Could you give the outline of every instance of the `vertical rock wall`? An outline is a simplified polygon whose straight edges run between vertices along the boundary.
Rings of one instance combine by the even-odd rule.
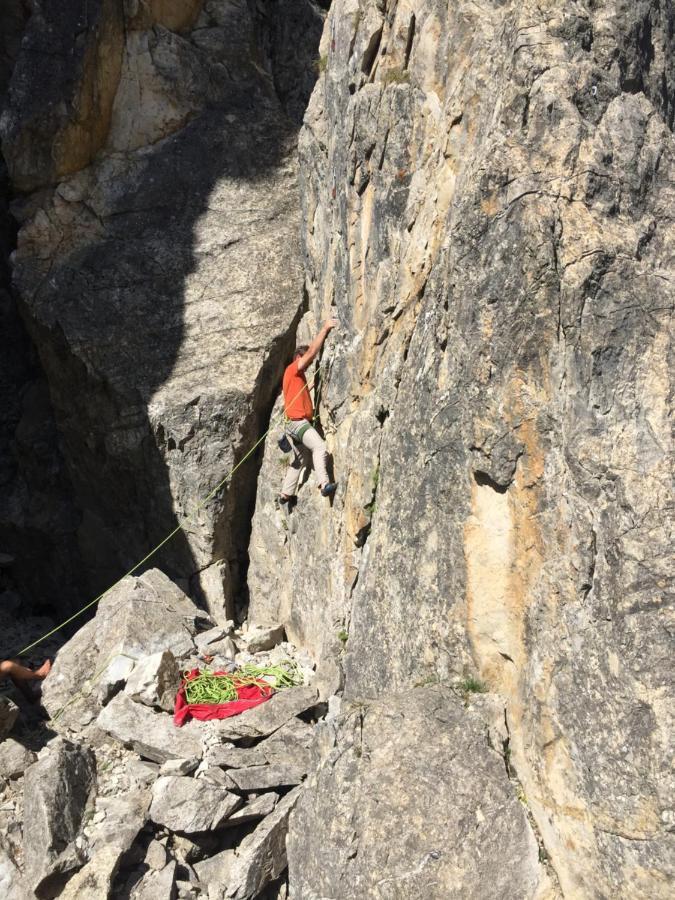
[[[76,603],[80,585],[79,562],[75,537],[78,521],[62,459],[46,382],[35,352],[19,316],[11,286],[10,257],[15,241],[15,225],[9,213],[11,189],[4,160],[0,154],[0,550],[12,559],[5,573],[11,586],[17,588],[25,609],[29,603],[47,607],[56,603],[67,613]],[[0,113],[5,106],[9,82],[15,65],[27,19],[27,7],[18,0],[10,0],[0,8]]]
[[[324,353],[320,412],[340,486],[332,507],[307,483],[291,516],[283,519],[271,505],[282,471],[276,445],[268,445],[253,526],[250,577],[252,619],[283,619],[291,636],[322,658],[328,691],[343,677],[348,697],[372,697],[429,679],[453,680],[472,673],[505,700],[512,760],[565,896],[666,897],[673,856],[668,738],[673,696],[668,618],[670,534],[667,522],[672,454],[669,426],[673,249],[673,10],[663,3],[448,3],[425,0],[336,0],[331,9],[320,47],[320,76],[300,135],[308,329],[335,313],[343,325]]]
[[[45,369],[77,506],[82,513],[79,544],[92,588],[106,588],[188,515],[192,522],[153,562],[187,583],[217,615],[230,615],[245,567],[249,519],[255,491],[255,457],[205,506],[198,505],[264,431],[283,357],[293,337],[302,300],[295,126],[274,88],[275,73],[305,86],[295,94],[296,105],[309,91],[307,64],[320,33],[322,16],[307,2],[305,34],[285,34],[303,53],[279,47],[274,70],[263,45],[276,11],[240,0],[177,2],[71,0],[67,4],[35,3],[16,65],[2,124],[3,150],[17,197],[12,210],[21,224],[13,274],[24,317]]]

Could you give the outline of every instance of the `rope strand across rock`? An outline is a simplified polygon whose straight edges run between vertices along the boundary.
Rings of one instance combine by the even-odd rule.
[[[147,554],[115,582],[79,610],[47,632],[11,656],[22,656],[64,627],[72,622],[95,605],[127,577],[132,576],[136,572],[164,546],[190,523],[195,515],[215,496],[246,460],[248,460],[274,427],[284,418],[283,412],[271,420],[268,428],[226,475],[196,507],[193,513],[182,521]],[[317,366],[310,383],[304,386],[293,399],[297,399],[304,391],[313,387],[321,367]]]

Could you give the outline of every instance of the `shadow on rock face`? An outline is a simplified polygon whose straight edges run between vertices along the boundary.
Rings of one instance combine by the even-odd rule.
[[[252,457],[232,485],[201,509],[199,503],[249,449],[265,426],[302,301],[295,152],[296,131],[274,90],[271,67],[305,65],[312,53],[271,57],[264,45],[253,47],[254,34],[269,33],[269,22],[254,22],[248,9],[215,2],[182,32],[130,18],[123,35],[100,4],[84,40],[99,62],[78,56],[72,71],[57,71],[63,100],[72,102],[69,121],[51,121],[52,133],[38,136],[53,150],[25,158],[20,149],[36,126],[36,97],[51,63],[37,52],[20,56],[15,73],[18,85],[3,123],[5,153],[16,184],[51,184],[15,202],[14,211],[21,223],[14,272],[22,312],[45,369],[77,506],[83,515],[78,540],[93,591],[106,588],[190,515],[192,521],[148,563],[187,583],[212,611],[231,606],[245,563],[258,462]],[[78,167],[79,151],[68,158],[63,145],[73,141],[73,121],[87,130],[81,99],[93,91],[106,64],[118,81],[104,141],[99,135],[87,165]],[[29,22],[27,46],[43,46],[47,12]],[[318,42],[321,19],[309,4],[313,25],[306,40]],[[37,161],[43,157],[52,161],[41,173]],[[63,39],[80,45],[74,30]]]

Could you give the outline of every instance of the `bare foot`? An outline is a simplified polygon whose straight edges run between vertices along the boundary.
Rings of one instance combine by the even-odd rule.
[[[35,670],[34,674],[37,679],[43,680],[49,673],[51,669],[52,665],[51,660],[47,659],[42,666]]]

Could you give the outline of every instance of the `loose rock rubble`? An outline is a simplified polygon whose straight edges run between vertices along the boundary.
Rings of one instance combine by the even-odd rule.
[[[181,672],[196,667],[238,666],[251,661],[258,665],[293,658],[308,683],[312,676],[311,660],[285,641],[282,627],[236,629],[233,622],[217,626],[165,576],[156,570],[126,579],[102,600],[96,616],[60,649],[43,690],[43,705],[52,715],[38,754],[12,736],[0,742],[0,768],[4,804],[0,812],[0,883],[3,897],[61,897],[74,900],[111,896],[142,900],[254,898],[270,885],[273,892],[286,869],[285,840],[289,816],[310,766],[317,691],[309,684],[281,690],[260,706],[231,719],[174,726],[171,712]]]

